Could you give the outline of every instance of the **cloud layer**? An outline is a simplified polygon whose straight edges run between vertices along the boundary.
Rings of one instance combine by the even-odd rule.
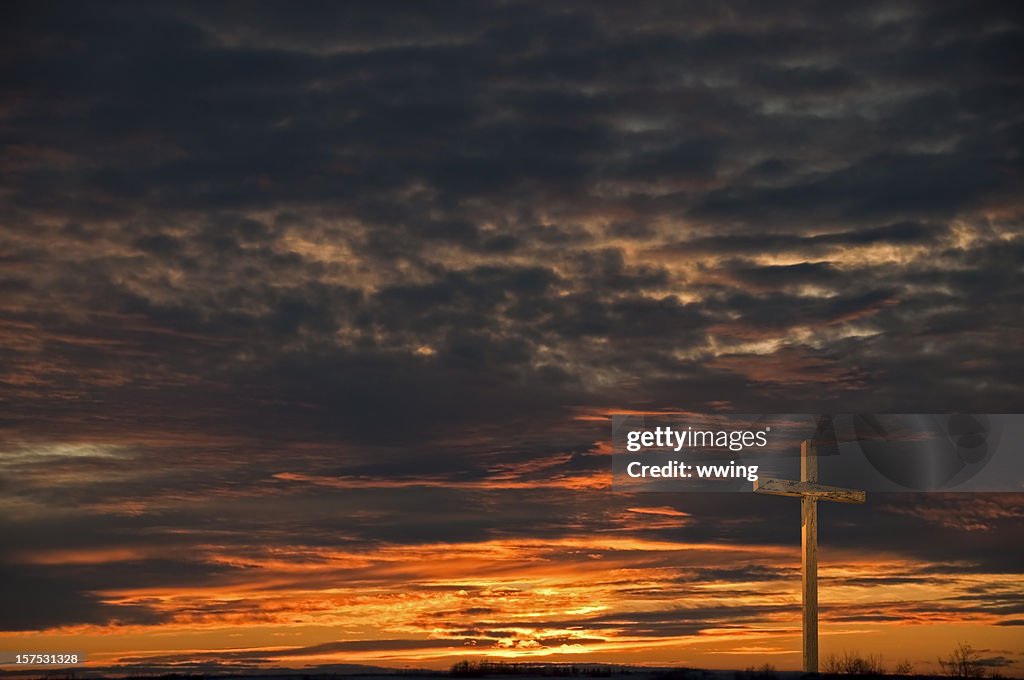
[[[92,635],[116,625],[129,642],[109,660],[129,661],[131,647],[150,649],[146,631],[173,631],[179,649],[222,649],[226,626],[253,625],[246,661],[307,657],[318,663],[447,659],[474,648],[672,662],[746,648],[785,650],[794,639],[791,507],[764,499],[734,507],[707,498],[656,505],[607,493],[607,412],[618,409],[730,409],[742,412],[1021,412],[1024,338],[1021,21],[1013,3],[865,2],[842,8],[750,3],[323,3],[107,3],[10,3],[0,24],[0,430],[0,582],[17,606],[0,613],[0,628],[13,634]],[[1008,495],[998,500],[884,500],[858,512],[835,509],[830,530],[850,571],[834,570],[836,634],[868,634],[891,621],[936,625],[975,622],[997,655],[1023,610],[1008,586],[1020,575],[1020,502]]]

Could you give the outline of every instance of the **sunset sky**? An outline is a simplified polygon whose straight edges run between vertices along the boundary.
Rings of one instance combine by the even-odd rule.
[[[94,668],[389,666],[443,668],[465,658],[797,669],[800,663],[800,514],[796,500],[741,494],[626,494],[611,491],[610,414],[724,410],[745,413],[1024,412],[1024,96],[1024,33],[1019,2],[386,2],[196,2],[4,2],[0,8],[0,651],[83,651]],[[867,505],[820,508],[821,656],[859,650],[928,671],[960,641],[972,644],[992,670],[1024,677],[1024,494],[869,494]]]

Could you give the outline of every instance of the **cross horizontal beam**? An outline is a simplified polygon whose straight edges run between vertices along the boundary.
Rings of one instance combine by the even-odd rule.
[[[778,495],[807,498],[847,503],[864,503],[866,499],[865,491],[822,485],[810,482],[801,482],[771,478],[762,478],[755,481],[753,489],[755,492]]]

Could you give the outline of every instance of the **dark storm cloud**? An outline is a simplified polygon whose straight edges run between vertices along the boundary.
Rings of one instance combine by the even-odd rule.
[[[907,245],[926,245],[947,233],[946,226],[907,222],[901,222],[883,226],[809,236],[798,234],[752,234],[702,237],[666,246],[669,252],[683,255],[689,253],[701,255],[746,255],[794,253],[809,257],[819,256],[836,247],[852,247],[876,244]]]
[[[808,5],[608,3],[314,3],[103,3],[6,3],[0,23],[0,406],[7,454],[0,460],[4,498],[60,514],[4,520],[5,552],[174,546],[215,543],[242,554],[291,541],[323,546],[490,540],[523,531],[552,540],[568,532],[619,531],[611,509],[573,489],[602,473],[606,424],[571,420],[583,408],[730,408],[742,411],[1015,411],[1023,407],[1021,145],[1024,138],[1019,10],[1011,3],[860,3],[839,8]],[[898,501],[879,511],[892,531],[879,533],[849,509],[835,509],[841,541],[985,573],[1016,573],[1020,556],[1007,548],[1017,514]],[[122,569],[33,569],[3,556],[17,592],[54,588],[37,616],[0,621],[17,629],[92,622],[157,622],[164,613],[109,605],[96,593],[115,581],[134,586],[230,582],[237,574],[203,559],[173,565],[149,555]],[[788,542],[787,507],[687,499],[686,511],[716,518],[668,528],[629,527],[639,535],[685,541]],[[659,612],[618,622],[642,635],[695,634],[703,628]],[[790,575],[726,567],[695,572],[698,579],[775,579]],[[558,479],[569,489],[487,488],[496,479],[525,486]],[[53,447],[82,440],[112,449],[67,452]],[[395,480],[437,487],[358,488]],[[352,480],[344,499],[323,480]]]
[[[89,592],[95,584],[87,578],[76,578],[68,574],[53,570],[26,569],[20,566],[0,564],[0,573],[2,577],[5,606],[0,614],[0,631],[32,631],[67,625],[84,624],[106,625],[112,622],[139,625],[159,624],[165,617],[146,607],[113,606],[105,603],[102,598]]]
[[[744,288],[756,290],[784,288],[795,285],[824,285],[833,287],[843,278],[839,270],[828,262],[804,263],[785,265],[753,266],[740,264],[733,267],[733,275]]]
[[[729,189],[710,193],[696,211],[697,216],[714,220],[744,219],[752,221],[765,214],[802,221],[807,213],[822,219],[841,221],[899,216],[938,217],[952,214],[999,190],[1009,191],[1017,180],[1008,169],[994,164],[992,155],[976,157],[972,150],[951,153],[933,154],[879,155],[863,159],[850,166],[785,187]],[[1006,156],[1001,162],[1013,162]]]

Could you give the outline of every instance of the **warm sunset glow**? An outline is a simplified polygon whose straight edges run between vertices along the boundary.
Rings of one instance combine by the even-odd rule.
[[[533,2],[89,2],[8,0],[0,15],[0,652],[85,652],[86,669],[46,669],[79,677],[300,670],[313,676],[379,668],[445,669],[462,660],[599,663],[722,669],[801,668],[801,511],[796,501],[746,493],[642,492],[613,478],[612,415],[1000,413],[1024,412],[1024,199],[1021,17],[1006,4],[955,0],[847,3],[840,8],[797,3]],[[822,502],[819,531],[821,656],[858,651],[928,673],[962,641],[977,650],[986,672],[1024,678],[1024,487],[1017,493],[946,493],[874,493],[856,507]],[[752,484],[750,460],[729,470]]]

